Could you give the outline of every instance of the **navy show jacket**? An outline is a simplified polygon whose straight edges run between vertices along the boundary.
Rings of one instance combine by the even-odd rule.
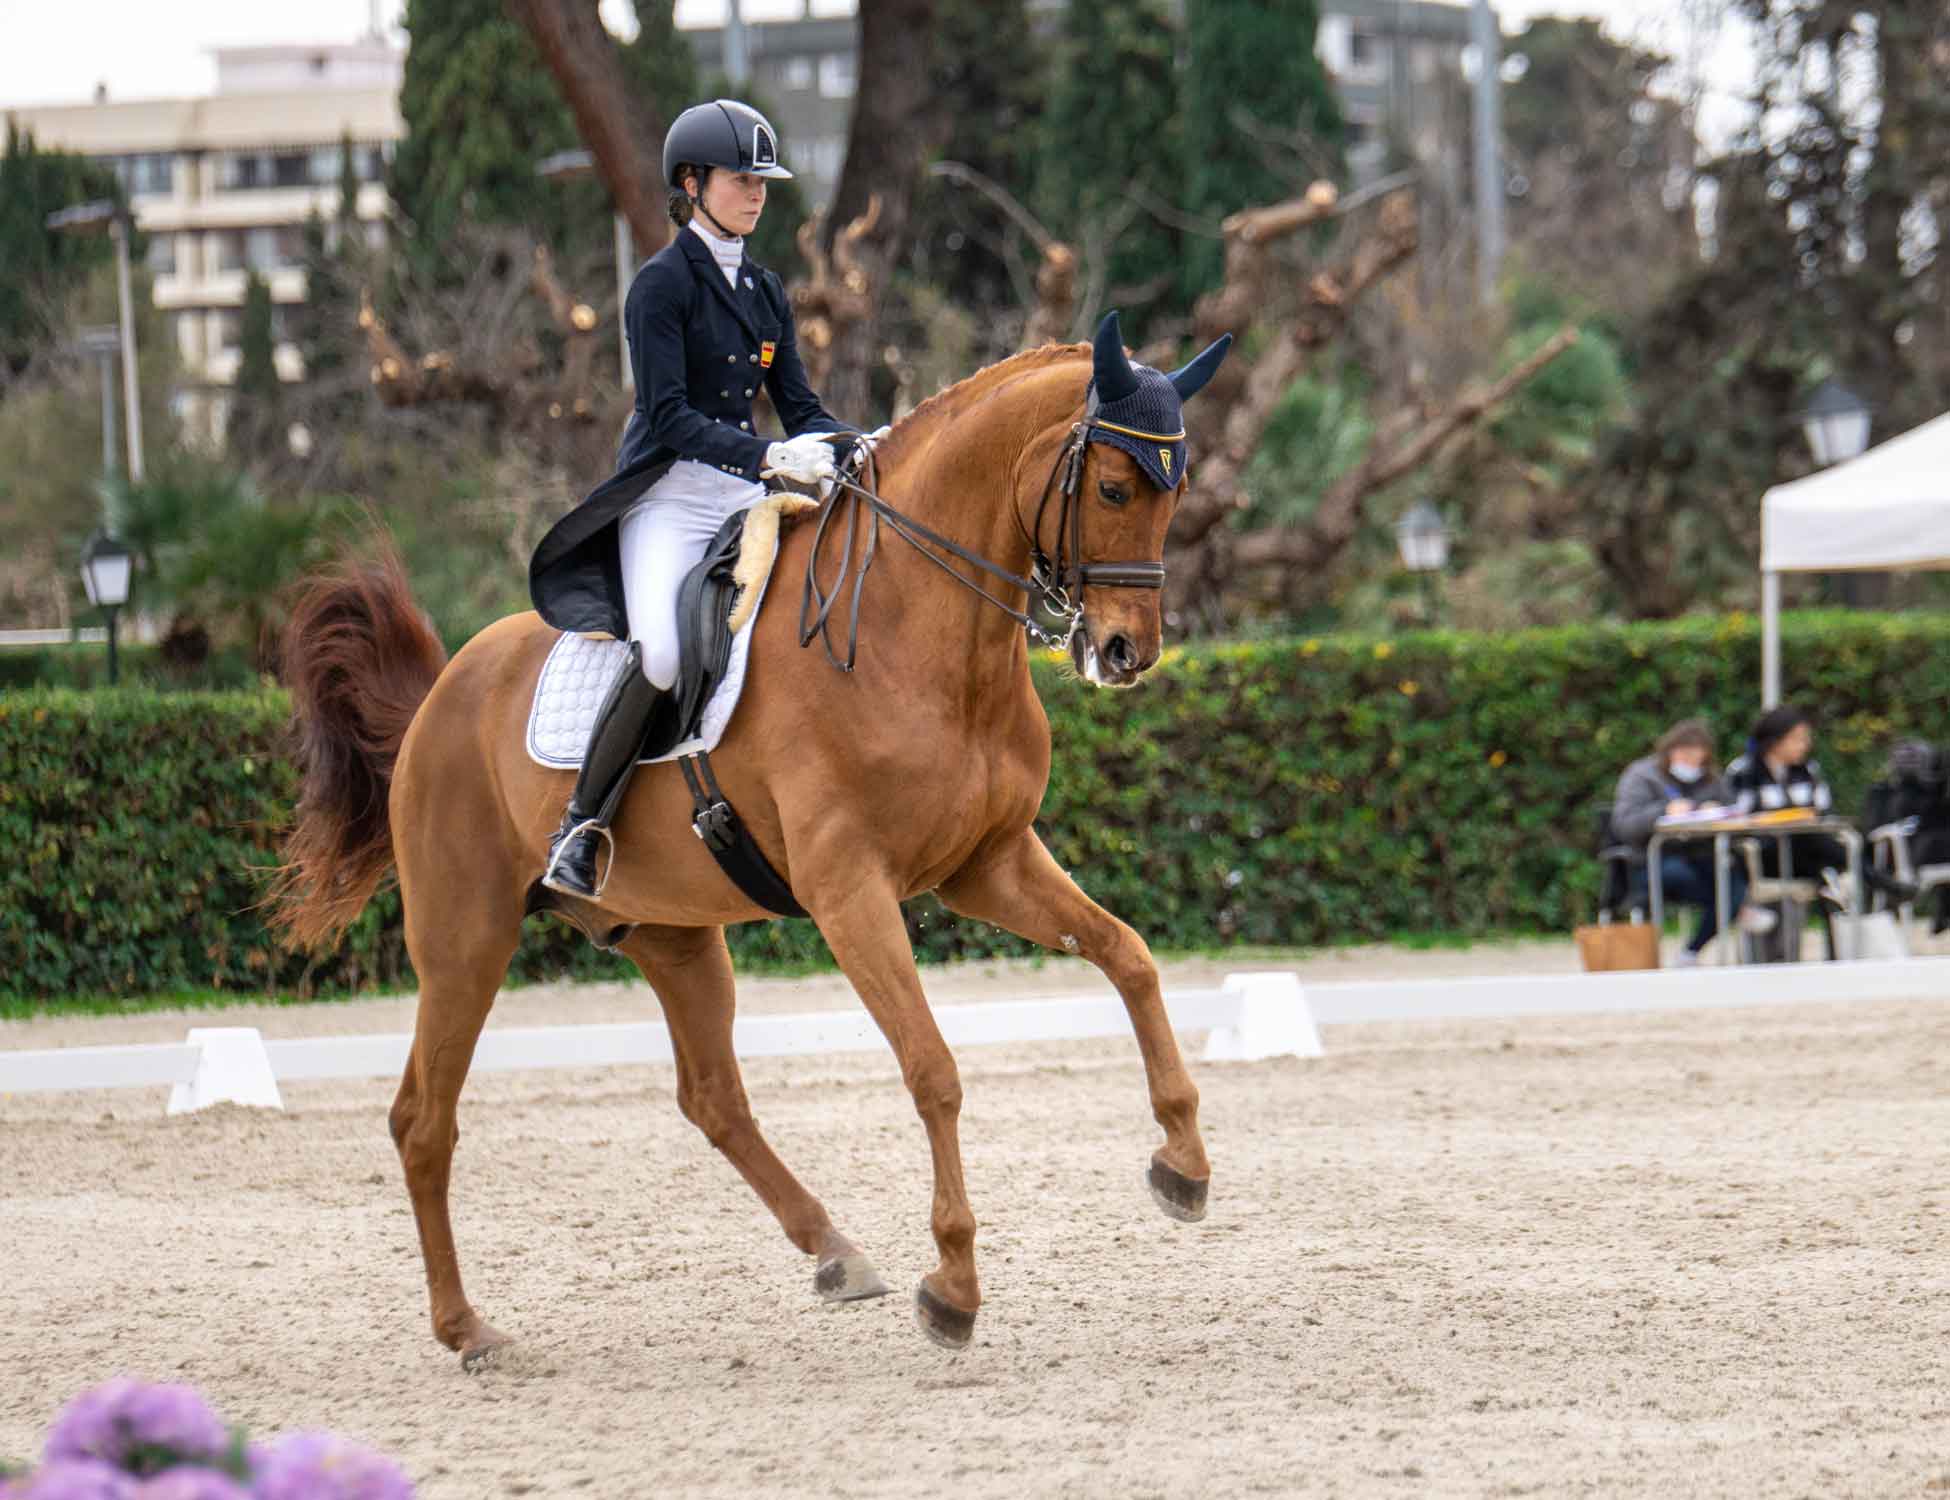
[[[700,235],[686,228],[639,269],[625,301],[625,325],[636,386],[636,404],[620,442],[615,472],[545,534],[530,560],[530,594],[545,621],[561,630],[628,637],[617,542],[617,522],[678,459],[695,460],[756,483],[770,441],[753,430],[752,403],[761,381],[789,437],[810,431],[852,431],[827,412],[808,382],[797,348],[792,311],[779,276],[745,258],[731,286]]]

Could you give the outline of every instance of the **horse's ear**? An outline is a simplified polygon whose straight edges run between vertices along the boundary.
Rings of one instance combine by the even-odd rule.
[[[1204,388],[1225,358],[1232,341],[1232,335],[1228,332],[1208,347],[1187,364],[1167,376],[1182,401],[1188,400]]]
[[[1109,403],[1137,392],[1138,382],[1124,353],[1118,314],[1113,308],[1101,321],[1094,340],[1093,369],[1099,401]]]

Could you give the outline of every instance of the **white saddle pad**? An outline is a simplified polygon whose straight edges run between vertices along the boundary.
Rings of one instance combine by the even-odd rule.
[[[526,738],[528,753],[536,763],[552,769],[579,769],[600,707],[624,660],[628,645],[612,637],[563,634],[552,649],[541,672],[530,713]],[[761,614],[769,573],[750,619],[733,637],[726,673],[703,708],[698,735],[673,747],[654,761],[669,761],[702,750],[709,753],[718,747],[741,695],[753,628]]]

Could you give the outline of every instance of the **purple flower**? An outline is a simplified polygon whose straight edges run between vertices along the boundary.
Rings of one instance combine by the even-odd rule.
[[[137,1482],[118,1468],[97,1459],[50,1460],[36,1472],[14,1482],[0,1493],[12,1500],[132,1500]]]
[[[250,1491],[226,1474],[205,1467],[183,1466],[170,1469],[137,1484],[131,1492],[132,1500],[253,1500]]]
[[[258,1500],[413,1500],[414,1488],[407,1476],[389,1459],[330,1432],[302,1432],[286,1438],[255,1468],[253,1491]]]
[[[187,1385],[151,1385],[120,1376],[81,1394],[65,1407],[50,1431],[44,1455],[50,1464],[58,1460],[94,1458],[136,1473],[154,1472],[178,1462],[222,1461],[230,1449],[232,1435],[199,1393]]]

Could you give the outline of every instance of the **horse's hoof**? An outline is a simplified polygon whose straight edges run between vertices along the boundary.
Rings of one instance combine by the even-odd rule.
[[[829,1303],[839,1303],[875,1298],[888,1294],[891,1289],[864,1255],[856,1251],[829,1259],[818,1266],[814,1280],[815,1290],[823,1300]]]
[[[513,1341],[490,1326],[482,1324],[474,1335],[461,1348],[461,1363],[464,1371],[473,1374],[492,1368],[500,1352],[509,1347]]]
[[[1185,1176],[1154,1156],[1146,1175],[1146,1183],[1157,1204],[1168,1217],[1181,1222],[1197,1222],[1205,1218],[1209,1179],[1194,1179]]]
[[[971,1341],[976,1313],[955,1308],[939,1297],[923,1282],[917,1288],[915,1300],[915,1317],[920,1329],[936,1344],[952,1351],[964,1350]]]

